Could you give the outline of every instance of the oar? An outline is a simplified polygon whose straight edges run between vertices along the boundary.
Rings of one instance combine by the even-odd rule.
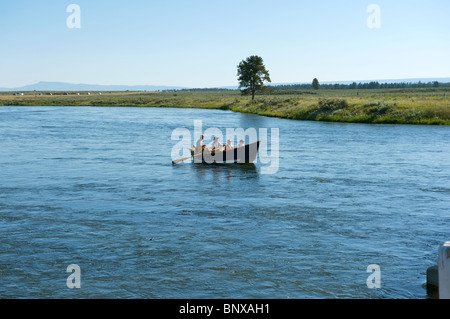
[[[172,161],[172,164],[176,164],[178,163],[197,156],[204,154],[201,151],[201,153],[195,154],[191,156],[182,158],[177,160]],[[218,148],[214,149],[211,152],[211,153],[216,150],[218,150]]]

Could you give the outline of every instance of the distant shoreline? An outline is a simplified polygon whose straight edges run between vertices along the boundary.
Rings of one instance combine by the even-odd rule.
[[[0,106],[107,106],[111,107],[118,106],[194,108],[230,110],[236,112],[247,113],[288,119],[316,121],[379,124],[450,125],[450,88],[425,88],[421,89],[387,89],[365,90],[296,90],[285,92],[279,91],[257,96],[253,104],[248,96],[242,96],[239,91],[226,90],[198,91],[133,92],[131,91],[119,92],[114,91],[104,92],[25,92],[21,95],[12,95],[17,92],[0,92]]]

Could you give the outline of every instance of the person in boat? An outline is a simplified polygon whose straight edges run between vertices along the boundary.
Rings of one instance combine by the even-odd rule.
[[[212,144],[211,150],[220,150],[222,149],[222,145],[219,143],[219,139],[216,135]]]
[[[204,148],[203,142],[204,138],[204,135],[201,135],[199,139],[196,144],[195,148],[195,152],[196,154],[201,152]]]
[[[245,146],[245,144],[244,140],[240,140],[239,146],[237,147],[241,147]]]
[[[231,141],[231,140],[228,139],[227,142],[226,147],[225,145],[226,150],[230,150],[234,149],[233,145]]]

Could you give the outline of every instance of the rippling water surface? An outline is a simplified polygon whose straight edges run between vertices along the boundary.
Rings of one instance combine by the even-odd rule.
[[[433,126],[343,124],[294,121],[212,110],[148,108],[56,107],[0,107],[0,298],[426,298],[426,269],[436,263],[438,246],[444,241],[450,240],[450,128]],[[280,165],[277,174],[261,174],[262,161],[252,165],[204,165],[187,162],[171,165],[172,131],[179,126],[193,131],[194,120],[203,120],[203,128],[216,127],[224,131],[229,127],[279,128]],[[75,263],[81,268],[81,289],[68,289],[66,267]],[[381,267],[381,289],[369,289],[366,283],[370,263]]]

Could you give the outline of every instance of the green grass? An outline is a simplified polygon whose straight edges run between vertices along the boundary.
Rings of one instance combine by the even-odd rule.
[[[115,106],[203,108],[229,110],[246,113],[299,120],[364,123],[419,124],[450,125],[450,88],[428,88],[426,89],[397,89],[355,90],[281,91],[263,95],[258,95],[252,103],[250,97],[241,95],[239,91],[188,91],[166,92],[102,92],[102,94],[81,92],[77,95],[73,93],[66,95],[54,93],[50,96],[45,92],[42,96],[29,91],[23,96],[13,96],[11,92],[0,92],[0,105],[47,106]]]

